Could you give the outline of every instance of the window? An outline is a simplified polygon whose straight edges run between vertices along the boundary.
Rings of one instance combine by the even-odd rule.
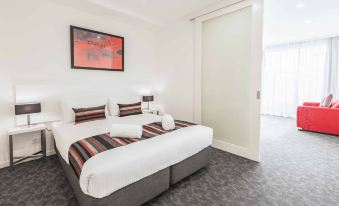
[[[318,102],[326,95],[331,92],[335,95],[337,91],[336,87],[338,79],[337,76],[337,66],[338,54],[338,38],[327,39],[275,46],[265,47],[262,84],[262,114],[266,114],[289,117],[295,117],[297,106],[301,104],[305,101]]]

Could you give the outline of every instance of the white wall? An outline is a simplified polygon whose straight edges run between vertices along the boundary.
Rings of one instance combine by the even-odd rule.
[[[12,0],[1,0],[0,13],[1,44],[0,55],[0,167],[7,165],[9,160],[7,128],[15,126],[14,106],[15,102],[15,86],[32,85],[29,88],[35,88],[35,85],[60,85],[67,85],[75,83],[79,86],[84,82],[98,89],[108,86],[111,81],[113,86],[123,84],[147,84],[156,96],[157,103],[161,105],[166,113],[170,113],[177,119],[193,121],[194,61],[194,24],[187,18],[183,18],[164,27],[156,29],[152,28],[148,25],[142,25],[136,20],[116,14],[112,14],[105,10],[97,9],[92,13],[90,6],[80,9],[67,1],[59,0],[53,3],[54,0],[32,0],[28,1]],[[125,36],[125,73],[116,72],[81,70],[74,70],[70,68],[69,29],[69,24],[113,34]],[[32,144],[33,139],[37,134],[23,135],[16,137],[15,148],[16,154],[26,154],[38,149],[39,143]],[[48,143],[48,151],[53,152],[53,144],[49,136]],[[39,89],[40,93],[45,93],[49,88]],[[32,92],[32,89],[26,90]]]
[[[181,119],[185,119],[188,121],[193,121],[194,109],[193,110],[194,78],[194,24],[186,18],[182,18],[170,24],[166,25],[167,26],[156,32],[157,64],[159,80],[160,81],[159,85],[162,85],[164,95],[162,99],[163,103],[172,102],[172,104],[166,105],[166,111],[172,114],[177,118]]]
[[[155,94],[156,99],[166,112],[171,114],[177,119],[192,121],[194,120],[194,24],[187,18],[183,18],[156,30],[148,25],[141,25],[139,20],[116,13],[112,14],[106,8],[95,9],[88,5],[81,8],[67,0],[32,0],[28,1],[14,0],[0,0],[0,28],[1,32],[0,41],[0,145],[0,167],[6,166],[9,162],[7,129],[15,125],[14,107],[15,101],[15,89],[17,85],[43,85],[51,83],[53,85],[86,84],[98,89],[109,86],[114,86],[122,84],[147,84]],[[125,72],[115,72],[83,70],[74,70],[70,68],[69,24],[113,34],[125,36]],[[16,137],[15,148],[16,154],[26,154],[38,149],[39,144],[32,144],[32,138],[38,134],[24,135]],[[48,151],[53,152],[52,142],[49,136],[48,143]],[[43,91],[49,91],[45,87]],[[79,0],[71,2],[82,2]]]
[[[75,82],[89,85],[100,88],[101,83],[112,82],[112,86],[127,82],[149,82],[154,79],[158,79],[156,75],[155,37],[154,32],[135,25],[118,22],[103,16],[102,17],[49,1],[41,0],[22,1],[18,0],[5,1],[1,0],[0,15],[0,27],[1,31],[0,46],[0,123],[0,167],[7,165],[9,158],[7,129],[14,126],[14,119],[15,85],[22,84],[35,84],[52,82],[61,85]],[[74,70],[70,68],[69,24],[104,32],[125,36],[125,72],[116,72],[81,70]],[[15,154],[26,154],[37,149],[39,144],[32,145],[32,138],[38,134],[15,136]],[[48,150],[53,151],[52,142],[48,139]],[[150,89],[157,89],[157,85],[153,83]]]

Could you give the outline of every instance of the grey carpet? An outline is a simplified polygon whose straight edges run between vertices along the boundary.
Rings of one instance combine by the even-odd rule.
[[[245,159],[216,149],[212,150],[212,157],[210,165],[204,169],[182,181],[160,196],[145,205],[152,206],[176,206],[183,205],[206,206],[237,205],[253,206],[257,205],[264,206],[281,205],[306,206],[334,206],[339,205],[339,137],[314,133],[296,131],[294,120],[290,119],[271,117],[262,117],[262,160],[259,164]],[[0,169],[0,205],[38,206],[43,205],[78,205],[56,156],[50,156],[45,161],[37,160],[24,163],[11,168]]]

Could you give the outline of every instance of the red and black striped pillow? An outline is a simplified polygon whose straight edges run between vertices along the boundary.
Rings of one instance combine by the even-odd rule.
[[[102,106],[86,108],[73,108],[74,114],[75,112],[75,124],[77,124],[85,122],[94,121],[99,120],[106,119],[105,110],[105,105]]]
[[[142,114],[141,106],[141,102],[137,102],[139,103],[129,104],[118,104],[119,108],[119,116],[122,117],[126,116]]]

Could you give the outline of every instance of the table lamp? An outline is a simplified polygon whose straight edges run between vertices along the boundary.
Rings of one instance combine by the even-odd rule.
[[[27,103],[23,104],[16,104],[15,107],[15,115],[20,115],[27,114],[27,125],[30,126],[31,124],[30,118],[30,114],[36,113],[40,113],[41,111],[41,104],[39,103]]]
[[[149,101],[150,102],[154,101],[154,96],[153,95],[149,95],[147,96],[143,96],[143,102],[147,102],[148,104],[147,109],[149,110],[150,109],[149,105]]]

